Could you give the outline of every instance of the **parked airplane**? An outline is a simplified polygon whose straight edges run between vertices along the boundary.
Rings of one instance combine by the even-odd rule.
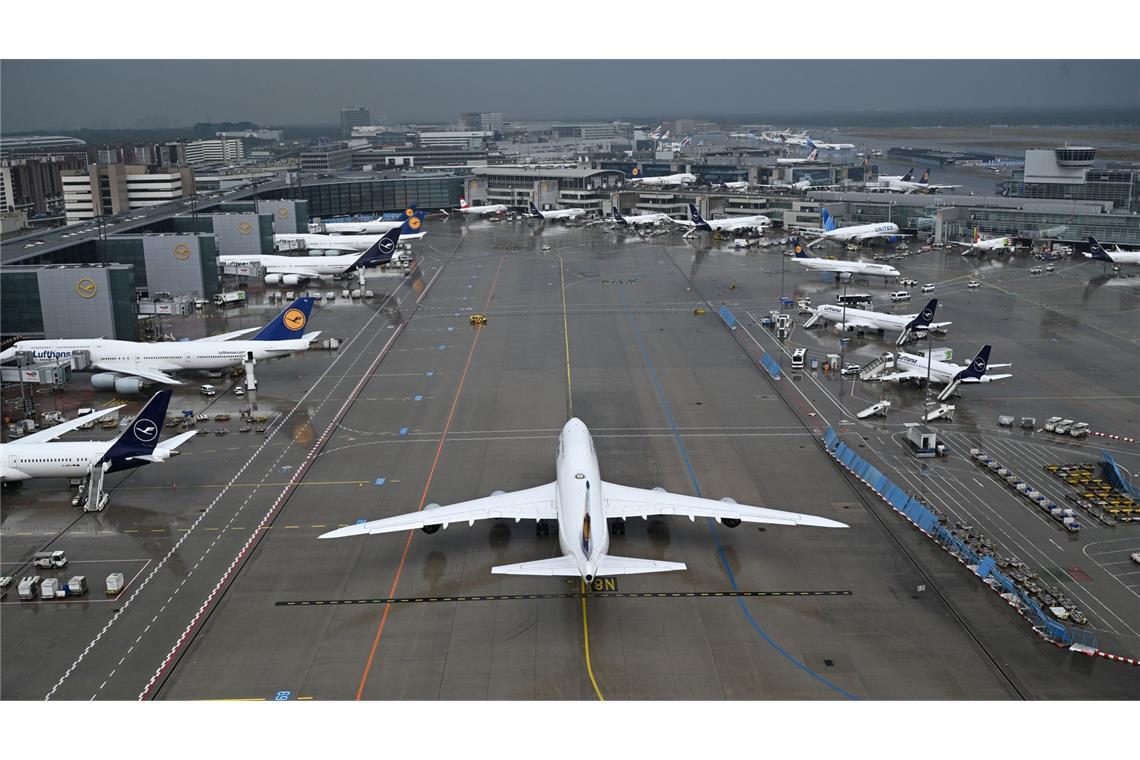
[[[538,209],[532,201],[530,207],[531,216],[540,218],[545,220],[558,219],[572,219],[583,215],[586,213],[585,209],[579,208],[555,209],[543,211]]]
[[[117,406],[74,419],[0,446],[0,482],[9,483],[35,478],[85,478],[95,467],[106,466],[106,472],[116,472],[155,462],[163,462],[179,453],[177,448],[198,432],[193,430],[173,437],[160,444],[159,440],[172,391],[164,388],[154,395],[125,430],[114,439],[105,441],[77,441],[55,442],[56,438],[122,408]]]
[[[1016,247],[1010,237],[999,237],[987,239],[983,239],[977,229],[975,229],[973,242],[951,241],[956,245],[964,246],[967,249],[963,251],[962,255],[968,255],[972,253],[982,253],[986,252],[1007,250],[1011,251]]]
[[[848,279],[854,275],[879,276],[887,279],[901,276],[900,272],[893,267],[882,264],[814,258],[807,255],[802,246],[797,242],[794,247],[793,261],[811,270],[836,273],[837,278]]]
[[[716,231],[727,231],[745,229],[752,229],[762,233],[771,223],[768,217],[761,215],[740,216],[723,219],[705,220],[694,204],[690,203],[688,207],[690,220],[695,230]]]
[[[804,326],[808,327],[810,323],[821,320],[834,323],[837,332],[877,332],[881,335],[888,330],[901,332],[895,343],[900,346],[914,337],[925,335],[928,330],[945,330],[952,322],[933,322],[939,299],[932,299],[918,314],[897,315],[860,309],[833,304],[824,304],[815,309],[815,320],[809,319]]]
[[[494,204],[478,206],[472,206],[467,203],[465,198],[461,198],[460,203],[459,212],[465,215],[484,215],[504,213],[509,211],[509,207],[502,204]]]
[[[315,298],[298,298],[249,340],[231,340],[259,328],[249,328],[191,341],[144,343],[120,340],[90,339],[23,340],[0,353],[0,361],[11,359],[19,351],[30,351],[36,361],[58,360],[85,351],[93,368],[103,371],[92,375],[91,382],[95,388],[123,393],[138,393],[149,382],[174,385],[183,384],[167,373],[187,369],[219,369],[241,365],[250,356],[256,361],[284,356],[306,349],[321,333],[304,334]]]
[[[654,225],[668,223],[677,223],[671,217],[663,213],[653,213],[637,214],[626,216],[622,215],[616,206],[613,206],[611,212],[611,222],[617,225],[634,227],[646,225]]]
[[[291,256],[256,254],[252,255],[223,255],[218,257],[220,262],[227,265],[258,264],[266,269],[264,280],[266,284],[294,286],[312,279],[341,276],[362,268],[376,267],[391,262],[401,235],[400,228],[392,228],[363,253],[353,253],[331,256]]]
[[[382,234],[331,234],[309,233],[282,233],[273,235],[275,244],[286,242],[302,241],[309,250],[366,251],[385,236],[386,232]],[[419,210],[399,225],[401,240],[406,242],[423,238],[427,233],[423,228],[424,211]]]
[[[851,143],[829,143],[820,141],[816,142],[808,138],[806,142],[809,147],[822,149],[823,150],[848,150],[853,149],[857,146]]]
[[[799,164],[816,162],[818,159],[818,154],[819,152],[817,148],[814,148],[806,157],[796,158],[777,158],[777,164]]]
[[[720,184],[727,190],[732,191],[745,191],[750,187],[749,182],[745,180],[746,181],[736,181],[724,182]]]
[[[696,176],[690,173],[680,173],[662,176],[648,177],[643,177],[640,165],[636,165],[631,171],[631,175],[627,181],[630,184],[645,186],[667,186],[686,185],[695,183],[697,180]]]
[[[575,417],[566,422],[559,437],[555,482],[511,493],[497,491],[488,497],[446,506],[432,504],[420,511],[340,528],[319,536],[323,539],[421,529],[430,534],[453,523],[490,519],[536,520],[543,531],[544,520],[557,520],[559,543],[564,556],[492,567],[492,573],[501,574],[580,577],[589,584],[595,577],[683,570],[685,563],[608,555],[609,533],[607,521],[654,515],[683,515],[691,518],[710,517],[733,529],[742,522],[841,528],[847,525],[826,518],[738,504],[730,499],[714,500],[669,493],[661,489],[640,489],[602,481],[593,441],[585,424]]]
[[[897,224],[890,222],[838,227],[834,219],[825,208],[821,208],[821,216],[824,226],[819,232],[820,236],[806,246],[810,248],[825,240],[836,240],[842,242],[861,242],[877,238],[892,238],[904,236],[900,231]]]
[[[1093,236],[1089,237],[1090,252],[1082,254],[1087,258],[1095,259],[1115,264],[1140,264],[1140,250],[1127,251],[1122,249],[1117,245],[1114,251],[1110,252],[1105,249]]]
[[[326,222],[321,225],[325,233],[332,234],[382,234],[394,229],[403,229],[407,220],[417,217],[415,205],[413,203],[409,208],[405,209],[397,220],[385,220],[381,217],[373,220],[348,222]],[[415,223],[414,227],[409,226],[413,232],[417,229],[423,217],[422,213],[418,215],[419,222]]]
[[[938,191],[958,188],[961,185],[933,185],[929,183],[929,169],[925,169],[919,180],[913,180],[913,168],[901,176],[880,176],[876,183],[870,183],[866,185],[866,189],[893,192],[898,192],[909,194],[916,192],[925,193],[934,193]]]
[[[883,381],[898,382],[909,380],[924,381],[929,376],[932,383],[947,385],[937,397],[940,402],[949,398],[961,383],[985,383],[1010,378],[1013,374],[1002,374],[988,375],[986,369],[1008,367],[1012,364],[989,364],[991,345],[985,345],[968,365],[962,366],[954,363],[929,359],[923,355],[917,355],[900,352],[895,361],[895,368],[902,370],[876,378]]]

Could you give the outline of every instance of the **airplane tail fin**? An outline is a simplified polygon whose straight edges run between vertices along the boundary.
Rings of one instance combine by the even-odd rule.
[[[132,459],[151,455],[157,445],[165,420],[165,416],[172,394],[172,389],[163,389],[154,394],[123,433],[116,439],[96,464],[109,463],[108,472],[134,467],[141,463]]]
[[[624,225],[628,222],[620,212],[616,205],[611,208],[612,215],[612,219],[615,223]]]
[[[918,182],[925,184],[929,184],[929,177],[930,173],[929,169],[925,169]]]
[[[907,324],[902,334],[900,335],[898,344],[901,345],[905,338],[918,333],[923,333],[929,329],[935,315],[939,300],[935,298],[930,300],[917,316]]]
[[[464,209],[469,208],[469,204],[467,203],[465,198],[461,197],[460,200],[460,209]]]
[[[404,223],[397,230],[403,234],[414,234],[420,232],[422,228],[425,215],[424,211],[414,211],[412,215],[405,219]]]
[[[412,222],[418,221],[417,216],[412,216],[401,228],[393,228],[386,233],[362,254],[358,258],[345,272],[350,272],[357,269],[386,264],[390,262],[396,249],[399,238],[402,233],[402,229]]]
[[[642,174],[642,169],[639,162],[631,168],[630,173],[630,179],[640,179]]]
[[[793,250],[795,258],[809,258],[798,238],[793,238]]]
[[[988,367],[991,349],[991,345],[984,345],[968,366],[957,374],[955,380],[976,379],[980,379],[985,373]]]
[[[1112,260],[1103,247],[1093,236],[1089,236],[1089,240],[1090,250],[1089,254],[1091,258],[1111,262]]]
[[[302,297],[297,299],[285,309],[255,335],[250,339],[261,341],[276,341],[302,338],[311,310],[316,299],[311,297]]]
[[[807,157],[807,161],[817,161],[819,152],[818,148],[814,148]]]
[[[806,139],[806,145],[810,148],[815,149],[817,148],[816,144],[812,141],[810,137]]]
[[[530,211],[532,216],[541,218],[542,214],[533,201],[529,202]]]
[[[837,228],[835,221],[826,208],[821,208],[821,216],[823,223],[824,231],[831,231]]]
[[[689,203],[688,206],[690,220],[697,228],[709,229],[708,223],[704,220],[695,204]]]
[[[417,205],[413,203],[408,206],[405,210],[400,213],[399,221],[405,221],[410,218],[416,214]]]
[[[908,182],[913,180],[913,175],[914,169],[912,168],[906,172],[900,179],[904,182]]]
[[[973,238],[972,242],[976,244],[976,243],[980,242],[981,238],[981,234],[980,233],[979,228],[975,227],[974,230]]]

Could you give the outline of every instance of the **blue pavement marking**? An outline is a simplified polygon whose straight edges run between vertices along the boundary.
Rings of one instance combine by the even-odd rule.
[[[368,521],[364,518],[360,518],[355,521],[355,524],[360,525],[360,524],[364,524]]]
[[[418,394],[414,396],[414,400],[417,401],[421,401],[423,398],[423,396],[419,394]]]
[[[399,430],[399,436],[406,436],[408,432],[408,428],[406,427],[401,427]]]
[[[624,290],[619,290],[626,317],[630,325],[649,374],[655,391],[684,463],[696,496],[701,497],[702,493],[694,470],[688,456],[687,451],[672,414],[671,409],[653,363],[649,355],[641,332],[624,296]],[[812,677],[848,699],[858,699],[856,697],[812,670],[773,640],[761,627],[750,612],[742,597],[737,597],[738,605],[752,628],[771,646],[792,664]],[[738,591],[737,583],[717,534],[715,519],[707,518],[706,522],[733,591]]]
[[[375,478],[374,485],[381,486],[385,484],[386,480],[386,479],[381,477],[376,479]]]
[[[446,346],[446,344],[439,344],[438,346],[438,350],[444,350]]]
[[[449,326],[447,329],[447,331],[452,331],[454,330],[454,326]]]
[[[426,374],[426,376],[430,377],[434,375],[433,371],[427,371]]]

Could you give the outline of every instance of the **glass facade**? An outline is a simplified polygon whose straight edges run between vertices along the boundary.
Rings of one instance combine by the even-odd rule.
[[[108,269],[107,274],[111,292],[112,308],[112,319],[114,323],[116,340],[138,340],[138,325],[135,289],[136,285],[136,273],[145,272],[145,267],[136,266],[132,269]]]
[[[1094,236],[1103,243],[1131,246],[1140,245],[1140,216],[1120,214],[1095,214],[1049,213],[997,208],[970,208],[967,220],[946,222],[942,233],[945,239],[968,239],[976,228],[984,234],[1014,236],[1029,239],[1047,238],[1086,245],[1089,235]]]
[[[1059,183],[1025,183],[1023,169],[1013,171],[1011,180],[997,183],[997,195],[1005,197],[1089,201],[1112,201],[1116,211],[1137,211],[1140,191],[1140,171],[1089,169],[1086,174],[1085,182],[1077,184]]]
[[[0,301],[0,331],[5,337],[17,335],[27,336],[41,334],[44,330],[37,273],[24,271],[2,271],[0,278],[0,289],[3,293],[3,297]]]
[[[136,285],[141,288],[147,288],[147,280],[145,259],[142,241],[137,239],[119,239],[114,236],[110,236],[99,245],[97,262],[102,263],[116,263],[134,265],[134,280]],[[128,298],[132,303],[135,299],[133,290]]]
[[[413,204],[425,209],[450,208],[458,206],[462,195],[464,181],[462,177],[411,179],[384,179],[310,184],[276,189],[258,197],[269,199],[294,199],[307,201],[309,217],[325,217],[402,210]]]

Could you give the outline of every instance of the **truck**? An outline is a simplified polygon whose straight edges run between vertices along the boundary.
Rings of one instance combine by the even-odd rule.
[[[1080,438],[1087,437],[1089,433],[1089,423],[1085,422],[1077,422],[1069,429],[1069,435],[1074,438]]]
[[[47,552],[38,552],[33,555],[33,566],[40,568],[63,568],[68,562],[65,552],[61,550]]]
[[[1053,432],[1057,424],[1061,422],[1063,418],[1058,416],[1054,416],[1049,418],[1044,424],[1044,430],[1048,432]]]
[[[234,291],[224,291],[217,294],[213,297],[213,303],[217,306],[223,307],[238,306],[244,305],[246,298],[246,292],[241,290]]]

